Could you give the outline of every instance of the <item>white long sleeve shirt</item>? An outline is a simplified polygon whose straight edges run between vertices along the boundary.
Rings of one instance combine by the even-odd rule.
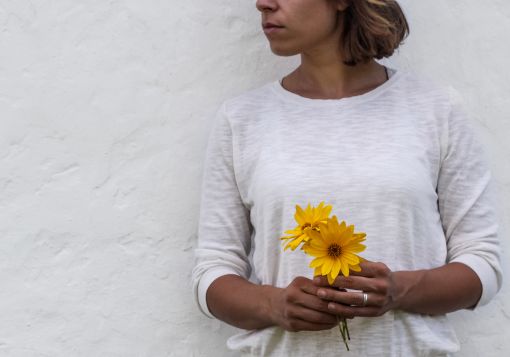
[[[216,278],[226,274],[237,274],[256,283],[285,287],[297,276],[313,277],[313,270],[307,266],[313,258],[300,251],[283,251],[279,237],[297,224],[294,220],[295,205],[317,205],[321,200],[333,206],[332,214],[366,234],[366,250],[359,255],[369,260],[384,262],[392,271],[436,268],[450,262],[461,262],[473,269],[482,282],[483,293],[476,307],[488,304],[502,285],[496,197],[486,154],[457,90],[450,86],[444,86],[414,73],[389,68],[391,76],[384,84],[364,94],[340,99],[310,99],[288,91],[276,80],[224,101],[215,116],[206,151],[195,265],[192,274],[194,296],[202,312],[213,319],[205,298],[207,289]],[[277,326],[253,331],[242,330],[227,341],[227,346],[245,355],[262,356],[446,356],[460,349],[458,340],[445,315],[431,316],[392,310],[379,317],[357,317],[349,321],[351,353],[346,352],[337,328],[315,332],[288,332]]]

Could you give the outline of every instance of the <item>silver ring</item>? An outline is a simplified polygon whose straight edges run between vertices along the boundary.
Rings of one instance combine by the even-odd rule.
[[[368,298],[368,294],[365,292],[363,292],[363,300],[362,305],[363,307],[367,305]]]

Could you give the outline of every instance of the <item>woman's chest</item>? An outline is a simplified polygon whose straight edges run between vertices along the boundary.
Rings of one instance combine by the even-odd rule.
[[[431,119],[424,114],[420,117],[410,116],[380,115],[376,116],[356,115],[338,117],[314,118],[287,123],[275,122],[266,126],[264,131],[257,140],[251,142],[251,147],[239,147],[240,152],[250,152],[250,155],[242,155],[242,171],[243,193],[248,205],[255,206],[280,199],[290,199],[299,200],[318,195],[326,198],[333,196],[338,199],[341,194],[343,202],[361,203],[366,201],[386,199],[405,204],[415,204],[425,197],[434,198],[439,166],[440,148],[439,132]]]

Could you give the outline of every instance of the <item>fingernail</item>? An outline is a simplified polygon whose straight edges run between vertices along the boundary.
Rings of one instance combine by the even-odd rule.
[[[319,297],[324,297],[326,296],[326,292],[323,290],[318,290],[318,293],[317,293]]]
[[[319,278],[321,277],[316,276],[315,278],[314,276],[313,282],[318,283],[319,283],[321,279]]]

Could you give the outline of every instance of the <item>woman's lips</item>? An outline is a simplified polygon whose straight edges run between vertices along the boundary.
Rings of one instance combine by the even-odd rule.
[[[263,28],[265,34],[272,34],[280,32],[284,27],[282,26],[278,26],[270,25]]]

